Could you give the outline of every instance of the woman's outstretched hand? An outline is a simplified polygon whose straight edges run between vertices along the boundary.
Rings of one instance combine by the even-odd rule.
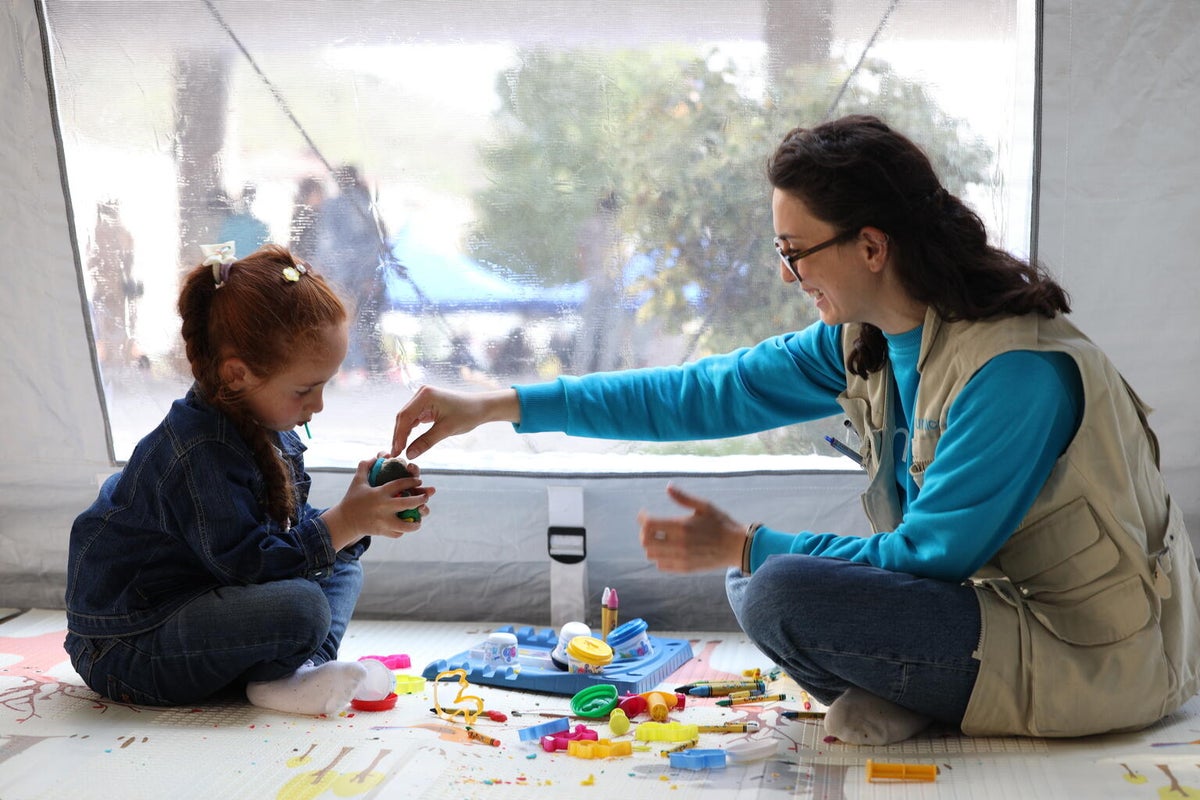
[[[689,573],[728,567],[740,567],[746,536],[746,526],[740,524],[706,500],[687,493],[673,485],[668,485],[667,494],[677,503],[691,510],[690,514],[680,517],[653,517],[644,512],[639,512],[640,540],[648,558],[663,572]]]
[[[448,437],[465,433],[486,422],[505,421],[515,423],[520,422],[520,408],[515,389],[509,389],[484,392],[460,392],[423,385],[397,414],[390,456],[404,455],[411,461],[427,451],[434,445]],[[420,424],[431,424],[430,428],[409,444],[408,440],[414,429]]]

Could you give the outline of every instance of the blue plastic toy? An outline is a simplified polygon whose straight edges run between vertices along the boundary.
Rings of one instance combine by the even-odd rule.
[[[564,716],[547,722],[523,728],[518,730],[519,739],[522,741],[532,741],[536,742],[540,741],[541,737],[570,730],[570,722],[569,718]]]
[[[669,753],[669,759],[671,767],[691,770],[714,769],[722,769],[726,767],[726,755],[723,749],[697,749],[693,748],[676,752]]]
[[[471,683],[563,695],[574,695],[590,686],[607,683],[615,686],[620,695],[639,694],[658,686],[694,656],[689,641],[651,637],[654,652],[645,658],[617,660],[605,667],[601,673],[575,673],[559,671],[547,657],[558,643],[558,633],[551,629],[536,630],[531,627],[516,628],[505,626],[493,630],[515,634],[518,641],[518,664],[510,667],[493,667],[471,658],[470,650],[445,659],[436,660],[425,667],[422,674],[429,680],[448,670],[463,669]]]

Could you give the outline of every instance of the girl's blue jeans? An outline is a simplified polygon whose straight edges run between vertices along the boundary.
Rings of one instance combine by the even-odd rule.
[[[160,626],[146,632],[127,636],[87,638],[68,633],[65,645],[76,670],[91,689],[117,702],[158,706],[195,704],[227,691],[242,691],[247,682],[272,680],[288,676],[308,660],[318,664],[334,660],[362,588],[363,576],[360,560],[339,554],[329,574],[319,581],[297,578],[255,585],[218,587],[196,598]]]
[[[978,673],[977,649],[981,631],[980,610],[974,589],[968,585],[923,578],[838,559],[790,554],[772,556],[749,577],[735,569],[727,573],[726,585],[730,603],[740,625],[757,647],[815,698],[828,705],[853,685],[914,711],[952,725],[960,725]]]

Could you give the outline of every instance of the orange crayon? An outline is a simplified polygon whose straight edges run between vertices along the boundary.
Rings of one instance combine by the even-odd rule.
[[[476,741],[493,746],[498,747],[501,743],[499,739],[487,735],[479,732],[467,727],[466,732],[469,738]]]

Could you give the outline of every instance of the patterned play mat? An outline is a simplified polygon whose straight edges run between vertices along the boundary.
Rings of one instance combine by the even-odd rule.
[[[668,721],[689,727],[756,722],[757,730],[699,733],[694,754],[685,759],[662,754],[675,744],[637,734],[650,717],[636,717],[629,732],[617,736],[604,718],[569,718],[571,732],[585,724],[606,745],[550,752],[526,737],[572,713],[571,697],[470,682],[460,684],[419,680],[424,667],[472,649],[503,624],[354,621],[343,644],[343,659],[382,654],[410,656],[411,669],[397,669],[406,688],[390,711],[347,710],[334,718],[274,714],[240,701],[189,708],[156,709],[115,704],[84,688],[63,653],[64,617],[61,611],[15,611],[0,624],[0,799],[5,800],[116,798],[331,800],[335,798],[496,798],[697,799],[804,798],[1147,798],[1200,798],[1200,704],[1194,699],[1182,712],[1141,733],[1068,741],[964,737],[935,730],[896,746],[868,748],[825,742],[820,718],[788,718],[783,712],[802,711],[803,694],[784,676],[769,685],[788,700],[722,707],[714,698],[689,697],[683,709],[671,708]],[[773,666],[738,633],[661,633],[690,643],[692,655],[657,688],[740,677],[750,669],[769,675]],[[867,760],[876,768],[935,767],[933,783],[867,782]],[[488,712],[474,720],[475,739],[458,720],[440,718],[431,708],[460,705],[477,697]]]

